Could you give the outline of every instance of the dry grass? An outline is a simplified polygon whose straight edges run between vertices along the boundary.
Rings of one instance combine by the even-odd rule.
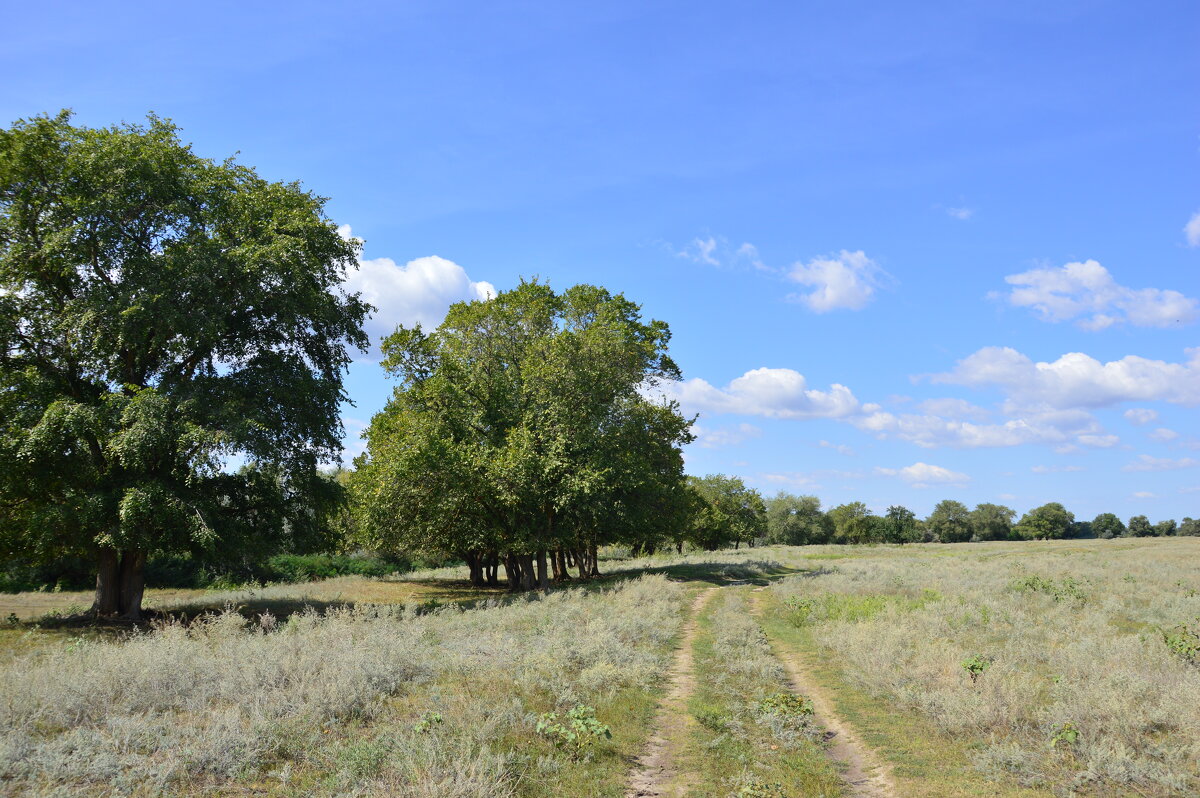
[[[847,663],[848,675],[873,694],[924,714],[945,734],[975,743],[975,763],[985,774],[1085,793],[1193,795],[1200,786],[1200,670],[1169,651],[1159,630],[1200,618],[1200,577],[1195,569],[1200,540],[1064,542],[1052,544],[974,544],[813,552],[852,555],[819,562],[824,570],[790,578],[773,588],[776,600],[790,607],[791,620],[808,627],[814,639]],[[962,663],[974,655],[991,662],[974,681]]]
[[[157,795],[253,787],[275,794],[334,795],[489,796],[562,794],[556,785],[580,779],[618,788],[625,769],[620,746],[601,746],[591,761],[574,762],[532,733],[536,713],[583,703],[595,706],[601,719],[628,736],[642,733],[652,705],[647,692],[657,679],[684,600],[684,590],[660,577],[645,577],[600,594],[568,590],[465,612],[455,606],[420,615],[405,607],[362,607],[296,614],[282,624],[268,615],[254,625],[232,611],[186,626],[175,622],[120,642],[82,640],[16,657],[0,671],[5,692],[0,704],[0,776],[9,791],[27,794],[84,795]],[[413,727],[426,712],[441,715],[424,730]]]

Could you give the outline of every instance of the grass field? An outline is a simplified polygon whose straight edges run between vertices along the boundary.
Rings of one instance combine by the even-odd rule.
[[[1200,791],[1200,666],[1187,634],[1200,630],[1200,539],[1169,539],[860,547],[781,547],[606,562],[603,580],[522,598],[470,587],[455,568],[387,580],[355,577],[234,592],[149,591],[147,604],[180,617],[148,628],[89,628],[55,617],[9,625],[0,635],[0,792],[17,795],[184,795],[625,796],[651,742],[666,763],[660,793],[704,796],[869,795],[936,796],[1193,795]],[[86,604],[85,595],[37,593],[0,596],[0,615],[27,618]],[[854,735],[880,776],[875,787],[839,777],[837,728]],[[681,646],[687,649],[687,673],[679,672]],[[806,697],[787,673],[803,675]],[[826,714],[808,712],[813,697]]]

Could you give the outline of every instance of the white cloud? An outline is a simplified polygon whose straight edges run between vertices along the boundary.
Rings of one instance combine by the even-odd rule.
[[[1200,315],[1200,302],[1177,291],[1152,288],[1134,289],[1119,285],[1105,267],[1093,259],[1083,262],[1071,262],[1060,268],[1042,268],[1008,276],[1004,279],[1013,287],[1008,297],[1013,306],[1033,308],[1044,321],[1058,322],[1076,319],[1080,328],[1096,331],[1123,322],[1145,327],[1166,327],[1194,322]]]
[[[923,488],[935,485],[964,485],[970,481],[970,477],[963,473],[955,472],[940,466],[917,462],[912,465],[898,469],[876,468],[874,472],[884,475],[897,477],[908,483],[915,488]]]
[[[720,266],[720,261],[715,257],[718,247],[718,240],[712,236],[704,238],[696,238],[681,250],[675,253],[677,257],[685,258],[694,262],[714,266]]]
[[[946,207],[946,213],[953,218],[958,220],[965,221],[971,218],[974,213],[973,209],[965,207]]]
[[[985,420],[990,417],[991,413],[985,409],[965,400],[953,398],[939,398],[921,401],[917,406],[923,413],[947,418],[960,419]]]
[[[1132,494],[1133,498],[1146,499],[1153,498],[1157,498],[1157,495],[1151,492],[1147,491],[1139,491]]]
[[[688,411],[699,412],[731,413],[789,419],[845,417],[859,411],[860,404],[849,389],[841,384],[833,384],[827,392],[808,388],[804,376],[794,370],[783,368],[759,368],[747,372],[720,389],[699,378],[663,385],[660,390],[669,398],[677,399]]]
[[[1008,493],[1000,493],[997,497],[1003,500],[1014,500],[1018,497],[1014,494]]]
[[[796,263],[787,273],[788,279],[799,284],[814,288],[810,293],[789,294],[789,300],[803,304],[815,312],[822,313],[838,309],[860,310],[871,301],[883,272],[862,250],[852,252],[843,250],[836,257],[816,258],[806,264]]]
[[[1156,420],[1159,416],[1158,412],[1152,409],[1144,408],[1130,408],[1123,413],[1124,417],[1132,423],[1136,425],[1144,425]]]
[[[1200,211],[1197,211],[1189,220],[1184,228],[1185,235],[1189,245],[1193,247],[1200,247]]]
[[[866,413],[852,420],[856,426],[881,438],[890,438],[908,441],[924,448],[952,447],[961,448],[1005,447],[1034,443],[1065,445],[1110,446],[1117,442],[1116,436],[1106,436],[1093,415],[1081,410],[1043,410],[1039,412],[1028,412],[1001,423],[984,424],[932,415],[905,414],[897,415],[882,411]]]
[[[1168,442],[1174,440],[1179,437],[1179,433],[1168,428],[1160,427],[1151,432],[1148,437],[1159,442]]]
[[[1200,466],[1200,461],[1190,458],[1173,459],[1169,458],[1156,458],[1142,453],[1137,460],[1123,467],[1121,471],[1132,472],[1141,472],[1175,470]]]
[[[1035,362],[1023,354],[1009,347],[986,347],[959,361],[952,372],[932,376],[933,382],[956,384],[974,387],[995,386],[1006,392],[1012,402],[1023,402],[1057,408],[1102,407],[1126,401],[1158,400],[1190,405],[1200,404],[1200,348],[1186,350],[1189,356],[1188,363],[1171,363],[1130,355],[1119,360],[1103,363],[1083,353],[1067,353],[1054,362]]]
[[[1039,474],[1057,473],[1080,472],[1087,470],[1084,467],[1076,465],[1060,466],[1052,466],[1039,465],[1031,467],[1031,472]]]
[[[742,423],[735,427],[712,429],[698,425],[693,425],[692,431],[696,438],[696,443],[703,448],[721,448],[739,444],[748,439],[761,436],[763,430],[750,424]]]
[[[361,293],[364,300],[375,306],[376,310],[366,327],[375,342],[394,331],[397,325],[411,326],[418,323],[427,328],[436,327],[442,321],[449,306],[457,301],[486,300],[496,295],[496,289],[491,283],[471,280],[464,269],[456,263],[437,256],[429,256],[412,260],[402,266],[389,258],[361,259],[358,270],[347,275],[345,286],[348,291]],[[349,238],[352,232],[347,224],[338,228],[343,237]]]
[[[825,440],[821,440],[818,445],[822,448],[832,449],[840,454],[847,456],[854,456],[855,454],[854,450],[849,446],[841,444],[835,444]]]

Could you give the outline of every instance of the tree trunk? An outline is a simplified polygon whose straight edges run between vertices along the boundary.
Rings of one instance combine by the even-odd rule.
[[[503,563],[510,592],[517,592],[521,590],[521,571],[518,559],[515,555],[505,555]]]
[[[534,589],[536,576],[534,571],[533,554],[525,554],[519,556],[521,571],[521,586],[523,590],[529,591]]]
[[[95,596],[92,611],[98,617],[111,617],[117,615],[120,610],[120,587],[119,582],[120,560],[118,552],[110,548],[100,548],[97,555],[97,576]]]
[[[560,548],[555,550],[554,555],[554,559],[558,573],[555,580],[562,582],[570,581],[571,577],[568,570],[568,554],[564,549]]]
[[[547,553],[545,549],[539,549],[536,555],[537,573],[538,588],[544,590],[549,588],[549,578],[547,564]]]
[[[676,545],[677,553],[681,556],[683,552],[683,548],[684,544],[682,540],[678,540]]]
[[[498,556],[494,553],[489,553],[487,557],[486,568],[486,582],[488,586],[498,586]]]
[[[596,544],[592,544],[589,549],[590,561],[590,567],[589,576],[596,577],[601,576],[598,567],[598,556]]]
[[[482,558],[478,551],[471,550],[461,554],[464,560],[467,564],[469,568],[471,584],[476,587],[480,587],[484,585]]]
[[[582,579],[587,579],[589,575],[588,565],[586,559],[586,549],[579,549],[574,552],[574,560],[579,572],[579,577]]]
[[[552,576],[552,581],[556,583],[561,582],[563,575],[560,566],[559,551],[556,549],[550,551],[550,564]]]
[[[120,602],[121,618],[134,621],[141,620],[142,616],[141,608],[144,592],[144,570],[147,554],[144,550],[129,550],[122,553],[120,569]]]

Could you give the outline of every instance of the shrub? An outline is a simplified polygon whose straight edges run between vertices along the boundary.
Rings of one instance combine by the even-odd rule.
[[[791,717],[800,716],[808,716],[814,714],[814,707],[810,700],[792,693],[778,692],[765,697],[758,703],[758,710],[761,715],[772,714]]]
[[[980,676],[992,665],[992,658],[978,655],[972,655],[961,663],[963,669],[970,675],[972,683],[976,683]]]
[[[536,727],[537,733],[552,740],[556,746],[567,750],[572,759],[579,759],[586,755],[592,745],[600,739],[611,739],[611,731],[608,726],[600,723],[596,718],[593,706],[577,705],[567,713],[565,724],[559,721],[559,715],[555,712],[544,713],[539,717]]]
[[[1172,652],[1186,661],[1193,664],[1200,664],[1200,632],[1186,625],[1179,625],[1173,629],[1163,633],[1163,639],[1167,646]]]

